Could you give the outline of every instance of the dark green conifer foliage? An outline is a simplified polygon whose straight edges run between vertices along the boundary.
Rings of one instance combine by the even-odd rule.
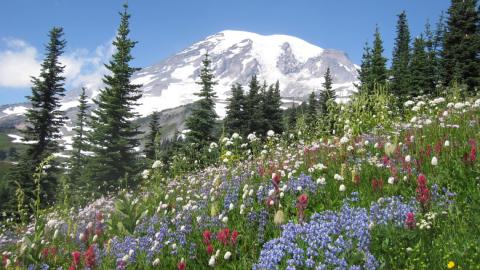
[[[139,126],[132,120],[139,115],[134,112],[134,108],[141,97],[140,85],[131,84],[130,80],[133,73],[140,69],[131,67],[129,63],[133,58],[131,52],[136,43],[129,38],[129,20],[130,16],[127,12],[127,5],[124,5],[124,11],[120,13],[121,21],[114,43],[116,50],[106,67],[112,74],[104,76],[103,80],[105,87],[94,102],[97,106],[92,115],[90,125],[93,131],[89,133],[89,141],[95,156],[89,158],[86,177],[91,179],[102,192],[118,185],[121,178],[134,175],[139,172],[137,146],[139,146]]]
[[[242,135],[246,135],[246,125],[245,120],[246,122],[245,107],[245,97],[244,93],[243,88],[239,83],[235,83],[237,84],[232,85],[231,89],[232,95],[227,99],[228,103],[227,108],[227,112],[225,120],[225,126],[227,134],[232,134],[236,132]]]
[[[373,47],[371,55],[371,62],[369,72],[369,81],[372,85],[379,84],[385,84],[387,80],[387,70],[386,65],[387,59],[383,55],[383,44],[378,27],[375,30]]]
[[[478,88],[480,83],[480,16],[477,0],[452,0],[448,13],[447,27],[445,35],[443,47],[442,74],[444,84],[449,85],[454,81],[467,86],[467,90],[470,95],[478,92]]]
[[[313,128],[317,119],[318,115],[318,102],[314,91],[312,91],[309,96],[305,120],[306,124],[309,128]]]
[[[292,102],[292,106],[289,110],[289,112],[287,122],[288,127],[291,131],[295,131],[297,122],[298,115],[297,108],[294,102]]]
[[[211,67],[211,61],[207,53],[202,63],[202,67],[200,73],[200,81],[196,83],[202,86],[199,92],[195,94],[201,98],[195,102],[192,113],[186,121],[186,126],[190,131],[187,137],[187,142],[196,144],[200,148],[207,146],[208,143],[216,140],[213,133],[216,124],[216,120],[218,117],[215,111],[215,101],[216,95],[213,86],[217,84],[214,80],[214,76]]]
[[[87,111],[89,107],[87,103],[87,96],[85,91],[86,89],[82,87],[82,91],[80,95],[79,100],[78,110],[75,129],[73,129],[74,133],[72,147],[72,155],[70,159],[70,163],[71,169],[70,174],[70,178],[72,182],[78,180],[83,170],[85,165],[86,159],[84,152],[88,150],[87,138],[86,134],[87,118]]]
[[[265,114],[269,123],[269,127],[277,134],[283,133],[283,111],[281,108],[282,103],[281,99],[279,82],[277,81],[274,85],[270,85],[267,93],[267,97],[268,105]]]
[[[408,69],[410,60],[410,34],[405,11],[404,11],[398,15],[397,27],[397,36],[395,42],[393,53],[392,61],[391,74],[391,90],[394,95],[398,97],[401,102],[405,101],[411,93],[410,84],[409,80],[410,74]]]
[[[322,126],[323,130],[329,133],[333,131],[335,123],[336,114],[334,115],[336,107],[336,101],[335,103],[336,96],[335,91],[332,89],[333,79],[330,73],[330,68],[327,68],[324,77],[323,90],[320,94],[319,106],[320,110],[320,116],[322,120]]]
[[[355,86],[360,90],[358,91],[364,91],[368,92],[371,91],[373,87],[371,79],[371,75],[372,55],[372,50],[369,46],[367,42],[366,42],[364,46],[364,51],[362,57],[361,66],[359,70],[358,69],[359,76],[358,78],[360,82],[360,84]]]
[[[17,182],[25,190],[27,203],[34,197],[32,193],[35,188],[33,180],[33,175],[37,166],[47,157],[62,150],[58,142],[60,138],[60,129],[64,123],[65,117],[62,111],[60,111],[60,99],[65,95],[64,83],[65,79],[62,75],[64,68],[59,59],[64,50],[66,42],[63,38],[63,29],[55,27],[49,32],[49,41],[46,47],[46,52],[45,59],[41,65],[40,76],[32,78],[32,94],[28,98],[32,107],[26,112],[26,128],[23,132],[25,141],[34,141],[38,142],[34,144],[29,144],[27,150],[22,155],[18,164],[12,168],[11,177],[12,182]],[[57,183],[58,163],[54,161],[49,168],[44,170],[46,174],[41,179],[42,202],[52,202],[55,197]]]
[[[425,42],[422,35],[414,40],[414,45],[412,57],[411,62],[409,68],[411,76],[410,86],[412,90],[412,96],[416,96],[426,94],[430,94],[432,90],[431,87],[432,87],[431,82],[432,84],[431,78],[428,54],[425,49]]]
[[[149,125],[149,130],[146,136],[145,141],[144,153],[147,159],[152,160],[157,160],[156,150],[158,149],[157,141],[160,135],[161,137],[160,131],[161,127],[159,125],[159,116],[158,112],[154,111],[151,116],[151,117]]]
[[[256,75],[253,75],[251,80],[249,84],[249,91],[246,98],[246,102],[245,111],[247,118],[246,122],[247,126],[246,132],[247,134],[255,132],[259,135],[263,135],[258,133],[262,129],[263,119],[262,102],[261,87],[259,82],[257,79]]]
[[[430,26],[428,20],[425,26],[424,36],[425,35],[424,41],[426,57],[426,85],[423,93],[430,95],[436,95],[437,93],[436,89],[436,85],[438,81],[437,75],[438,63],[438,59],[435,42],[435,38]],[[414,46],[414,50],[413,54],[415,54],[415,43]],[[413,87],[412,90],[414,92],[416,91]],[[412,58],[414,57],[412,54]]]
[[[320,94],[319,103],[318,107],[319,107],[320,116],[322,117],[326,115],[328,112],[328,103],[331,101],[335,102],[336,95],[334,90],[332,89],[333,79],[330,72],[330,68],[327,68],[324,77],[323,90]]]

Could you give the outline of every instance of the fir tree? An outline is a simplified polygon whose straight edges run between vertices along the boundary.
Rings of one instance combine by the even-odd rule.
[[[270,124],[270,129],[274,131],[275,133],[279,134],[283,132],[283,110],[281,109],[282,101],[281,103],[280,86],[278,80],[274,85],[270,85],[269,89],[267,93],[268,99],[268,105],[267,109],[265,113],[267,120]]]
[[[412,57],[411,62],[409,66],[411,77],[411,82],[412,96],[416,96],[425,94],[431,91],[432,83],[430,75],[429,65],[429,61],[427,53],[425,49],[425,43],[422,35],[414,40],[414,45]]]
[[[272,129],[271,123],[269,120],[269,113],[270,107],[269,103],[271,102],[268,91],[268,87],[266,82],[265,79],[262,85],[261,85],[259,94],[260,102],[257,106],[258,107],[259,115],[258,113],[259,117],[260,118],[256,119],[257,125],[257,129],[255,130],[256,134],[264,135],[268,132],[267,131]]]
[[[305,121],[307,125],[308,126],[312,128],[313,125],[315,124],[318,114],[317,110],[318,104],[315,93],[316,92],[312,91],[309,96],[308,101],[306,116]]]
[[[246,122],[247,126],[246,133],[250,133],[257,132],[262,129],[263,119],[262,121],[263,114],[261,106],[262,101],[262,97],[260,93],[261,87],[257,79],[256,75],[253,75],[251,80],[249,84],[249,91],[246,100],[245,113],[247,117],[247,121]]]
[[[109,63],[105,65],[112,75],[105,75],[103,80],[105,87],[94,101],[97,107],[92,115],[90,124],[92,131],[89,135],[89,141],[95,156],[89,159],[87,177],[94,181],[101,190],[116,186],[121,178],[136,174],[139,170],[136,147],[139,146],[138,127],[133,121],[139,115],[132,110],[141,96],[140,85],[130,84],[131,75],[139,69],[131,67],[128,63],[133,59],[131,52],[136,43],[129,38],[129,20],[130,16],[127,12],[128,5],[124,5],[124,11],[120,13],[121,21],[116,37],[112,44],[117,48]]]
[[[147,159],[152,160],[156,160],[157,158],[157,142],[160,135],[160,131],[159,120],[159,116],[158,112],[154,111],[151,116],[151,117],[149,125],[149,131],[147,135],[146,134],[144,152]]]
[[[408,68],[410,59],[410,35],[405,11],[404,11],[398,15],[397,28],[397,36],[395,42],[393,53],[392,61],[391,76],[391,90],[399,99],[403,103],[407,98],[406,96],[411,95],[409,79],[409,72]]]
[[[425,94],[434,95],[436,94],[436,84],[438,80],[437,75],[438,63],[438,59],[435,42],[435,38],[431,29],[429,22],[427,21],[424,32],[425,36],[424,42],[426,54],[426,72],[425,77],[426,83],[424,91]],[[414,46],[414,50],[413,54],[415,54],[415,44]],[[412,88],[412,91],[415,92],[416,90]]]
[[[39,77],[32,77],[32,94],[28,98],[31,104],[31,108],[26,112],[26,128],[23,132],[25,141],[35,141],[35,144],[29,144],[25,152],[22,156],[19,162],[12,170],[11,175],[11,179],[19,184],[23,189],[27,197],[26,200],[32,198],[34,188],[33,175],[38,165],[47,157],[62,150],[58,142],[60,138],[60,129],[63,125],[65,118],[63,112],[59,110],[60,106],[60,99],[65,95],[64,83],[65,79],[62,75],[64,68],[59,59],[64,50],[66,42],[63,38],[63,29],[55,27],[49,32],[49,42],[46,47],[46,53],[45,58],[42,64]],[[46,175],[41,178],[42,201],[51,202],[55,196],[57,181],[58,163],[52,163],[49,169],[45,169]]]
[[[228,103],[227,107],[227,111],[225,121],[225,126],[227,133],[232,134],[236,132],[243,135],[246,135],[245,126],[245,122],[246,118],[245,113],[245,99],[244,92],[242,87],[238,82],[231,87],[232,96],[227,99]]]
[[[371,80],[371,76],[372,54],[372,50],[369,46],[367,42],[366,42],[364,46],[364,51],[362,56],[361,67],[358,71],[360,84],[355,86],[360,90],[358,91],[365,91],[367,92],[372,91],[373,85]]]
[[[478,91],[478,87],[480,83],[480,17],[477,0],[452,0],[448,13],[447,29],[445,35],[443,48],[442,75],[444,84],[449,85],[454,81],[466,85],[469,93],[473,94]]]
[[[336,105],[335,100],[336,96],[335,92],[332,88],[333,80],[330,73],[330,68],[327,68],[324,77],[323,90],[320,95],[320,105],[319,105],[321,116],[320,114],[323,124],[323,129],[330,133],[333,131],[335,123],[335,118],[333,114]]]
[[[324,77],[323,90],[320,94],[319,103],[319,105],[318,105],[321,117],[322,117],[327,114],[328,110],[328,103],[331,101],[335,101],[336,96],[335,92],[332,88],[333,80],[331,76],[330,69],[331,68],[327,68]]]
[[[290,131],[295,131],[296,127],[298,114],[297,109],[297,108],[294,101],[292,101],[292,105],[290,109],[288,111],[287,125]]]
[[[190,131],[187,137],[187,142],[194,143],[200,148],[206,146],[210,142],[216,140],[213,133],[215,128],[217,115],[215,111],[215,103],[214,99],[216,97],[213,86],[217,84],[214,80],[214,76],[211,67],[211,61],[208,56],[206,53],[204,60],[202,62],[202,67],[200,73],[200,81],[196,83],[202,86],[200,92],[195,94],[201,98],[195,102],[192,113],[186,121],[186,126]]]
[[[387,72],[386,65],[387,59],[383,55],[383,44],[378,27],[375,30],[373,47],[371,55],[371,61],[369,75],[369,82],[373,85],[378,84],[382,84],[386,83],[387,77]]]
[[[76,126],[73,130],[75,133],[73,137],[72,150],[72,155],[70,161],[71,165],[70,178],[73,181],[77,180],[80,175],[81,174],[85,164],[86,156],[83,152],[87,151],[88,146],[86,133],[87,111],[89,107],[87,103],[87,96],[85,90],[87,89],[83,88],[79,98],[78,112],[77,115]]]

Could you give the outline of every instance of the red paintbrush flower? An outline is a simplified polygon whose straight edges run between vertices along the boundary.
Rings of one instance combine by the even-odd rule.
[[[237,241],[237,237],[239,236],[239,232],[235,230],[232,232],[231,241],[232,245],[235,245]]]
[[[211,238],[211,232],[207,230],[205,230],[202,235],[203,237],[203,241],[205,245],[206,243],[206,245],[210,244]]]
[[[75,266],[76,266],[80,264],[81,254],[79,251],[75,251],[71,253],[71,254],[73,258],[73,262]]]
[[[93,246],[89,246],[89,247],[85,253],[84,252],[84,257],[85,265],[90,268],[93,268],[95,265],[95,251]]]
[[[185,270],[186,268],[186,264],[184,260],[182,259],[177,265],[177,269],[180,270]]]

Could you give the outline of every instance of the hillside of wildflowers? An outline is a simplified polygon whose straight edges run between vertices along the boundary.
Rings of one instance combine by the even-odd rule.
[[[0,269],[255,269],[480,269],[480,167],[477,158],[480,112],[480,99],[463,99],[453,96],[434,98],[421,97],[405,102],[403,112],[391,111],[379,93],[369,109],[365,111],[361,100],[353,100],[340,108],[335,134],[327,135],[302,125],[294,132],[279,134],[270,131],[265,139],[252,134],[244,138],[237,134],[231,134],[210,145],[211,159],[216,160],[212,166],[200,170],[187,170],[182,157],[176,157],[171,165],[157,161],[143,172],[144,182],[138,191],[121,190],[82,206],[72,204],[68,197],[49,209],[35,211],[33,221],[22,224],[3,224],[0,245],[2,256]],[[172,166],[174,173],[165,174],[164,166]]]

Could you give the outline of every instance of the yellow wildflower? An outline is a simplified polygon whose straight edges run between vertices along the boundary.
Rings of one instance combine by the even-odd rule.
[[[455,263],[453,261],[449,261],[447,265],[448,270],[449,269],[453,269],[455,267]]]

